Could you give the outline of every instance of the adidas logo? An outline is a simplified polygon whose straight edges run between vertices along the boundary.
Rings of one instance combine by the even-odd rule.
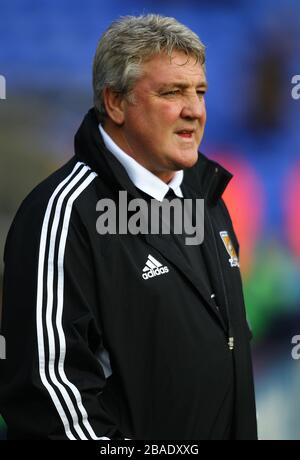
[[[143,279],[147,280],[156,276],[168,273],[170,269],[166,266],[164,266],[159,262],[152,256],[149,253],[148,258],[148,259],[145,266],[143,270],[143,274],[142,275]]]

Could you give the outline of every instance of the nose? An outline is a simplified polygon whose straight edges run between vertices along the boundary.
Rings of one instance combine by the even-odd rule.
[[[203,95],[200,95],[195,92],[196,93],[190,94],[185,98],[181,113],[182,118],[189,119],[196,119],[201,120],[201,119],[205,120],[206,115],[205,100]]]

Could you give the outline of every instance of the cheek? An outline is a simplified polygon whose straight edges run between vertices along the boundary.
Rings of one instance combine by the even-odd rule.
[[[180,113],[181,109],[179,105],[180,104],[173,103],[175,104],[167,104],[163,105],[158,109],[157,110],[157,117],[158,123],[161,127],[162,129],[168,127],[173,128],[175,127],[177,122],[180,117]]]

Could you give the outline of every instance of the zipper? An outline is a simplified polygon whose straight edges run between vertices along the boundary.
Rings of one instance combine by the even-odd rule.
[[[207,209],[207,217],[209,222],[210,228],[212,234],[215,250],[215,251],[217,258],[217,263],[220,275],[221,282],[225,300],[225,308],[227,316],[228,322],[228,347],[230,351],[234,350],[234,339],[233,330],[230,318],[229,308],[229,304],[228,300],[226,287],[223,275],[220,258],[219,252],[217,244],[213,226],[209,215],[209,211]],[[216,168],[215,171],[214,175],[216,176],[218,172],[218,168]]]

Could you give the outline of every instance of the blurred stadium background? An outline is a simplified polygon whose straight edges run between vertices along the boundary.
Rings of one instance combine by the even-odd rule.
[[[5,76],[7,85],[6,100],[0,100],[0,277],[3,273],[2,254],[7,231],[20,202],[35,185],[69,158],[73,151],[73,136],[84,114],[92,104],[91,67],[97,40],[112,20],[121,15],[153,12],[175,17],[198,33],[207,46],[207,70],[209,85],[207,97],[208,121],[205,140],[200,149],[207,155],[221,162],[236,174],[226,193],[226,201],[233,215],[233,219],[241,244],[241,262],[248,316],[254,333],[253,348],[259,431],[259,439],[300,439],[300,361],[291,359],[292,337],[300,332],[300,102],[291,98],[291,77],[300,73],[300,0],[139,0],[113,0],[109,2],[97,0],[51,0],[0,0],[0,75]],[[5,425],[0,416],[0,439],[5,439]]]

